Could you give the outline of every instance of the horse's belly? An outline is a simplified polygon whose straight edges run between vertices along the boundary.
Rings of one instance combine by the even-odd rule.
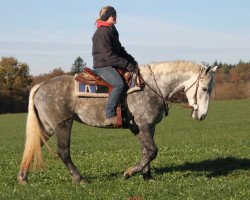
[[[86,99],[84,98],[82,99],[78,99],[77,104],[75,108],[75,112],[83,123],[93,126],[102,126],[105,119],[105,109],[107,101],[107,99],[105,98],[90,98]]]

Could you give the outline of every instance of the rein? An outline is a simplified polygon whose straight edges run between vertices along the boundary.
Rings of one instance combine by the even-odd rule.
[[[152,91],[159,97],[163,100],[164,105],[165,117],[168,115],[169,110],[172,105],[172,102],[167,101],[167,99],[163,97],[163,95],[157,83],[156,79],[152,70],[150,66],[149,67],[150,72],[154,79],[154,81],[158,91],[159,91],[159,93],[155,90],[144,80],[139,72],[139,69],[137,72],[139,79],[141,79],[142,82],[146,84],[144,85],[147,85],[151,91]]]
[[[139,72],[139,70],[137,70],[136,74],[138,75],[139,79],[147,85],[151,91],[153,91],[156,95],[162,99],[164,103],[165,115],[166,117],[167,115],[169,110],[172,105],[172,102],[167,101],[167,99],[163,97],[163,95],[157,83],[156,79],[152,70],[150,66],[149,65],[150,75],[152,75],[156,86],[159,93],[154,89],[144,80]],[[197,94],[199,85],[199,81],[201,78],[201,74],[202,76],[203,69],[201,69],[201,70],[198,77],[195,82],[184,91],[185,93],[190,89],[196,84],[196,87],[195,92],[193,97],[194,103],[195,104],[191,105],[184,103],[181,101],[178,102],[185,104],[182,107],[191,108],[195,111],[199,110],[198,109],[197,100]],[[170,105],[170,106],[167,105],[171,104]]]

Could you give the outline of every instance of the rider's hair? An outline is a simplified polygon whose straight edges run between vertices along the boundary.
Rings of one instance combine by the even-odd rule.
[[[102,8],[101,9],[99,13],[99,19],[98,17],[97,21],[100,20],[105,21],[112,15],[116,15],[116,10],[111,6],[106,6]]]

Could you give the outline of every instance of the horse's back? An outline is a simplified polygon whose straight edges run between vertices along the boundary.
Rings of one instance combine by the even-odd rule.
[[[36,94],[35,99],[36,102],[40,100],[43,100],[44,103],[58,103],[62,104],[66,102],[65,101],[71,98],[72,98],[74,91],[74,76],[64,75],[62,76],[55,77],[42,83],[39,89]],[[43,102],[38,102],[41,103]]]

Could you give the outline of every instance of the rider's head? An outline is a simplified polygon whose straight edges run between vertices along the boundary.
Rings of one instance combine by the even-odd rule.
[[[116,23],[117,13],[116,15],[116,10],[111,6],[108,6],[104,7],[100,10],[99,15],[99,19],[103,21],[105,21],[109,23],[114,24]]]

